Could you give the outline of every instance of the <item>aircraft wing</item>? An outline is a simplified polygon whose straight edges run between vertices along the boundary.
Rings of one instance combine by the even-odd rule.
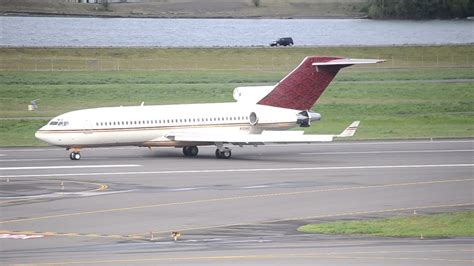
[[[343,137],[349,137],[353,136],[359,124],[359,121],[355,121],[342,132],[338,135],[305,135],[303,131],[264,131],[260,134],[254,134],[244,133],[219,135],[196,133],[189,133],[183,132],[175,133],[171,133],[165,136],[169,140],[182,142],[205,143],[228,143],[236,145],[260,145],[274,143],[304,143],[327,142],[333,141],[334,138]]]

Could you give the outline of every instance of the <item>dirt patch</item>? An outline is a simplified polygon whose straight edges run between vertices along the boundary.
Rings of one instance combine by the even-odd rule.
[[[181,18],[249,18],[253,17],[272,18],[298,18],[341,17],[352,18],[366,16],[360,11],[366,4],[368,0],[265,0],[261,0],[260,6],[256,7],[251,0],[151,0],[135,1],[110,3],[106,6],[99,4],[93,4],[73,3],[67,0],[46,0],[42,1],[28,0],[0,0],[0,14],[7,15],[23,14],[52,15],[104,16],[131,17],[158,17]]]

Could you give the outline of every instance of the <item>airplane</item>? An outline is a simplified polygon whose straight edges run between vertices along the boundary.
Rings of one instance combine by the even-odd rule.
[[[321,119],[321,115],[310,110],[341,68],[355,65],[379,63],[385,61],[376,59],[351,59],[339,57],[330,57],[308,56],[292,71],[274,86],[236,87],[233,92],[235,102],[221,103],[162,105],[149,105],[93,108],[73,111],[55,117],[35,133],[36,138],[55,146],[63,147],[71,151],[70,160],[81,160],[81,148],[116,146],[165,147],[181,148],[185,157],[196,157],[198,153],[198,146],[216,146],[215,156],[220,159],[229,159],[232,155],[230,146],[275,144],[329,142],[336,138],[353,137],[360,121],[355,121],[341,133],[336,135],[307,135],[302,131],[285,131],[297,127],[304,128]]]

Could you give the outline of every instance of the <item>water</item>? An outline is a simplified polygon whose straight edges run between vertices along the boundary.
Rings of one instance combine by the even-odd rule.
[[[297,46],[375,45],[392,45],[415,44],[423,45],[434,44],[459,44],[474,43],[474,22],[465,20],[433,21],[378,21],[359,19],[196,19],[156,19],[112,18],[43,17],[5,17],[0,17],[0,46],[29,47],[191,47],[266,46],[273,40],[279,37],[292,36]]]

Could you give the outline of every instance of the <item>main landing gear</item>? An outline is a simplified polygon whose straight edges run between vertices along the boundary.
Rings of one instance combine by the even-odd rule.
[[[70,154],[70,159],[73,160],[80,160],[81,158],[80,150],[78,149],[74,149]]]
[[[197,146],[184,146],[183,149],[183,154],[187,157],[196,157],[198,153],[198,151],[199,151]]]
[[[221,147],[216,149],[215,154],[216,158],[221,159],[229,159],[231,156],[231,150],[228,148]],[[199,151],[197,146],[184,146],[183,149],[183,154],[187,157],[196,157]]]
[[[220,150],[222,149],[216,149],[215,154],[216,158],[221,159],[229,159],[231,157],[231,153],[232,154],[230,149],[228,148],[223,148],[225,149]]]

